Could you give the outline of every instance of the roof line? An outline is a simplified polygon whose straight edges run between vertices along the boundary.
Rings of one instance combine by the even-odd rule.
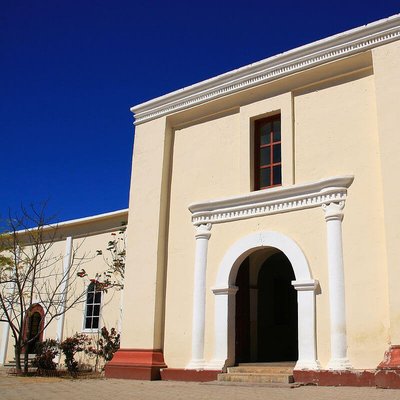
[[[246,89],[304,70],[335,60],[359,53],[396,40],[400,38],[400,13],[396,15],[353,29],[329,37],[262,60],[228,72],[156,98],[132,107],[131,110],[134,114],[136,125],[179,111]]]
[[[124,209],[115,211],[112,212],[104,213],[92,216],[86,217],[70,220],[47,224],[43,227],[44,231],[50,230],[56,228],[58,229],[63,228],[67,228],[71,226],[85,223],[96,222],[102,220],[119,216],[124,216],[122,215],[128,214],[129,209]],[[33,227],[31,228],[24,229],[17,231],[20,236],[36,229],[38,227]]]
[[[54,224],[55,225],[59,228],[66,227],[66,226],[78,224],[90,222],[95,222],[101,220],[119,216],[120,215],[122,215],[127,214],[129,209],[121,209],[123,210],[118,210],[106,213],[99,214],[92,216],[85,217],[71,220],[64,221]]]

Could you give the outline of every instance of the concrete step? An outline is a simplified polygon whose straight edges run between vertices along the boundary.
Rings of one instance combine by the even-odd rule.
[[[294,382],[293,375],[289,374],[276,374],[268,373],[270,374],[260,373],[227,373],[223,374],[218,374],[218,381],[227,382],[265,383],[286,383],[286,384]]]
[[[16,362],[15,358],[12,360],[8,360],[4,365],[4,367],[9,368],[15,368],[16,364]],[[30,366],[32,362],[36,355],[34,354],[29,354],[28,357],[28,365]],[[24,355],[21,355],[20,359],[21,361],[22,366],[24,362]]]
[[[301,386],[303,385],[300,383],[279,383],[271,382],[273,383],[268,382],[264,383],[246,382],[237,382],[225,381],[221,381],[215,380],[217,381],[204,382],[200,383],[203,385],[226,386],[252,387],[252,388],[256,387],[273,388],[297,388]]]
[[[243,383],[276,384],[290,384],[294,382],[293,371],[295,364],[294,362],[276,362],[272,363],[241,363],[237,366],[228,368],[227,373],[218,375],[218,382],[239,382]]]
[[[293,373],[293,369],[295,368],[288,366],[246,366],[238,365],[240,366],[232,367],[228,367],[227,369],[228,373],[250,373],[271,374],[285,374],[292,375]]]

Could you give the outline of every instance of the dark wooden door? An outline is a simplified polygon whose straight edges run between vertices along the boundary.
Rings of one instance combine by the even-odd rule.
[[[36,343],[40,341],[40,335],[38,335],[40,328],[41,320],[41,316],[39,312],[35,312],[30,316],[30,320],[29,323],[30,329],[29,340],[33,339],[34,337],[34,340],[29,343],[28,346],[28,353],[31,354],[35,353],[36,347]]]
[[[236,363],[250,362],[250,307],[249,284],[249,260],[247,257],[241,265],[238,272],[236,280],[236,285],[238,288],[236,295],[236,308],[235,331],[235,359]]]
[[[287,361],[293,361],[298,359],[298,338],[297,315],[297,294],[291,283],[295,278],[292,267],[286,256],[282,253],[278,253],[268,258],[261,268],[258,277],[257,341],[257,361],[262,362]]]

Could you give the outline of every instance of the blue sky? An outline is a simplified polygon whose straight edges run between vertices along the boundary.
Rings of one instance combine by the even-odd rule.
[[[193,1],[79,0],[2,0],[0,10],[0,121],[2,188],[0,194],[0,217],[6,216],[9,208],[15,210],[21,205],[49,200],[49,213],[56,213],[59,220],[69,220],[128,207],[130,173],[134,130],[130,107],[163,94],[296,47],[400,12],[400,3],[396,1],[285,1],[277,2],[256,0],[236,1]]]

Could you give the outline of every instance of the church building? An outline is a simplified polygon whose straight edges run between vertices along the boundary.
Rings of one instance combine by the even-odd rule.
[[[384,385],[398,379],[400,343],[400,188],[398,184],[400,137],[400,14],[327,38],[234,70],[133,107],[136,128],[129,211],[127,259],[123,305],[121,348],[106,368],[106,377],[146,379],[213,380],[220,374],[229,376],[237,365],[293,365],[295,381],[334,384]]]

